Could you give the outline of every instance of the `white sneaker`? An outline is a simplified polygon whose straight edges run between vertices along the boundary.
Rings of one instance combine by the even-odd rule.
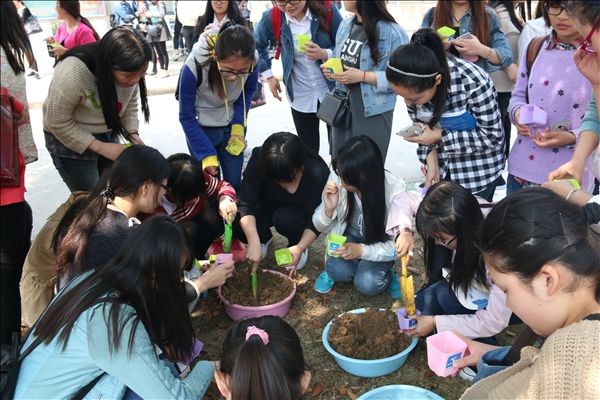
[[[296,270],[299,270],[305,267],[306,264],[308,259],[308,247],[302,254],[300,259],[296,268]]]
[[[265,243],[261,243],[262,257],[263,261],[266,258],[268,251],[269,246],[271,243],[273,239],[272,237],[270,240]]]
[[[459,370],[459,377],[466,381],[471,382],[473,381],[476,375],[476,373],[473,369],[469,367],[465,367],[465,368]]]

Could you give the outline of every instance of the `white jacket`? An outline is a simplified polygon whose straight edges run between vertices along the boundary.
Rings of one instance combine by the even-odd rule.
[[[337,206],[333,213],[332,218],[328,218],[325,212],[324,202],[322,201],[313,214],[312,221],[317,230],[322,233],[329,232],[340,235],[344,235],[347,225],[345,220],[348,209],[347,198],[348,194],[347,190],[342,187],[340,178],[332,171],[327,181],[334,181],[338,187],[339,193],[339,198]],[[363,252],[361,259],[378,262],[393,261],[396,259],[396,254],[394,238],[390,237],[389,241],[370,244],[362,244]],[[388,220],[389,206],[396,195],[405,192],[405,182],[391,173],[386,171],[385,180],[386,221]],[[393,228],[386,222],[386,233],[389,233]]]

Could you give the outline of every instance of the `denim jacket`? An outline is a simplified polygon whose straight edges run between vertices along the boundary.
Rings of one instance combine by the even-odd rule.
[[[392,90],[388,83],[385,72],[392,51],[400,45],[408,43],[408,36],[402,27],[397,24],[384,21],[380,21],[377,25],[379,59],[376,66],[371,57],[371,51],[368,43],[365,43],[362,49],[360,59],[360,70],[375,72],[377,79],[377,85],[372,85],[364,82],[360,84],[365,112],[365,117],[369,117],[380,114],[394,109],[396,100],[396,95]],[[334,52],[334,57],[339,58],[341,55],[341,50],[346,40],[350,35],[354,22],[354,16],[344,20],[340,25],[336,37],[336,44]],[[342,91],[347,91],[347,86],[339,83],[335,86]]]
[[[512,51],[502,31],[499,19],[495,10],[486,6],[486,10],[488,22],[488,28],[490,40],[489,47],[496,51],[500,60],[500,65],[494,65],[481,57],[474,63],[488,73],[494,72],[507,67],[511,65],[513,61],[513,56]],[[472,18],[472,12],[470,8],[460,20],[460,32],[456,33],[455,37],[469,33],[473,33]],[[431,8],[425,15],[422,23],[421,28],[425,28],[429,27],[434,28],[433,14],[435,8]]]
[[[260,59],[260,71],[261,73],[271,68],[271,60],[269,56],[269,42],[276,43],[276,39],[273,29],[271,16],[272,8],[263,13],[263,15],[254,32],[256,46]],[[291,30],[288,26],[285,13],[282,13],[282,17],[280,37],[281,43],[281,59],[283,67],[283,81],[290,99],[294,100],[291,82],[291,76],[294,60],[294,43]],[[324,32],[319,27],[319,17],[313,14],[311,25],[311,31],[312,41],[324,49],[329,49],[333,50],[334,44],[334,40],[342,19],[341,15],[336,7],[332,7],[332,11],[331,32]],[[334,81],[327,81],[331,90],[335,85]],[[317,60],[316,63],[321,64],[323,60]]]
[[[121,321],[124,325],[121,342],[118,348],[113,348],[113,344],[109,316],[110,306],[102,307],[106,303],[102,302],[91,307],[82,313],[75,322],[64,349],[56,336],[49,344],[41,343],[22,361],[16,386],[15,399],[48,399],[71,398],[76,392],[102,373],[105,373],[95,386],[85,395],[83,399],[122,399],[127,386],[143,398],[180,399],[202,398],[212,379],[214,369],[211,363],[204,361],[197,363],[188,376],[183,379],[174,376],[165,361],[159,359],[154,346],[143,324],[139,323],[132,339],[132,352],[128,353],[128,343],[136,310],[127,304],[121,312]],[[82,274],[73,280],[71,287],[75,286],[92,272]],[[25,349],[35,340],[31,334],[21,350]]]

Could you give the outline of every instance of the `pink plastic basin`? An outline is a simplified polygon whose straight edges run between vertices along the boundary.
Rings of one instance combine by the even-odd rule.
[[[444,331],[426,338],[427,348],[428,364],[431,370],[441,377],[444,377],[456,374],[458,369],[453,367],[453,361],[462,358],[467,348],[467,344],[461,339],[450,331]]]
[[[288,297],[277,303],[271,305],[259,306],[246,306],[230,303],[222,294],[221,287],[217,288],[217,293],[223,304],[227,315],[233,320],[240,320],[259,317],[267,315],[272,315],[282,317],[288,314],[292,299],[293,299],[296,293],[296,284],[286,274],[271,270],[262,270],[265,272],[276,274],[293,282],[293,289],[291,293]]]

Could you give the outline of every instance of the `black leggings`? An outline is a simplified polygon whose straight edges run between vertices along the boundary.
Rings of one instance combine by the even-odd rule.
[[[298,136],[301,138],[305,145],[312,149],[318,154],[320,146],[320,120],[315,113],[305,113],[292,109],[292,115]],[[329,146],[331,150],[331,127],[327,124]]]
[[[272,238],[271,227],[275,227],[276,231],[288,239],[288,246],[292,246],[299,243],[308,221],[313,215],[308,215],[301,209],[290,205],[268,204],[263,203],[255,211],[256,226],[261,243],[266,243]],[[242,242],[247,243],[247,239],[239,224],[240,215],[238,214],[234,223],[234,236],[240,239]]]
[[[158,60],[160,64],[161,69],[168,70],[169,64],[169,58],[166,46],[166,42],[164,41],[160,41],[162,42],[152,42],[153,46],[156,51]],[[156,61],[154,61],[154,65],[156,65]]]
[[[0,226],[0,344],[10,344],[12,332],[20,332],[21,318],[21,306],[19,288],[19,284],[22,272],[23,264],[31,243],[32,219],[32,211],[27,202],[21,202],[0,207],[0,217],[2,222]]]

